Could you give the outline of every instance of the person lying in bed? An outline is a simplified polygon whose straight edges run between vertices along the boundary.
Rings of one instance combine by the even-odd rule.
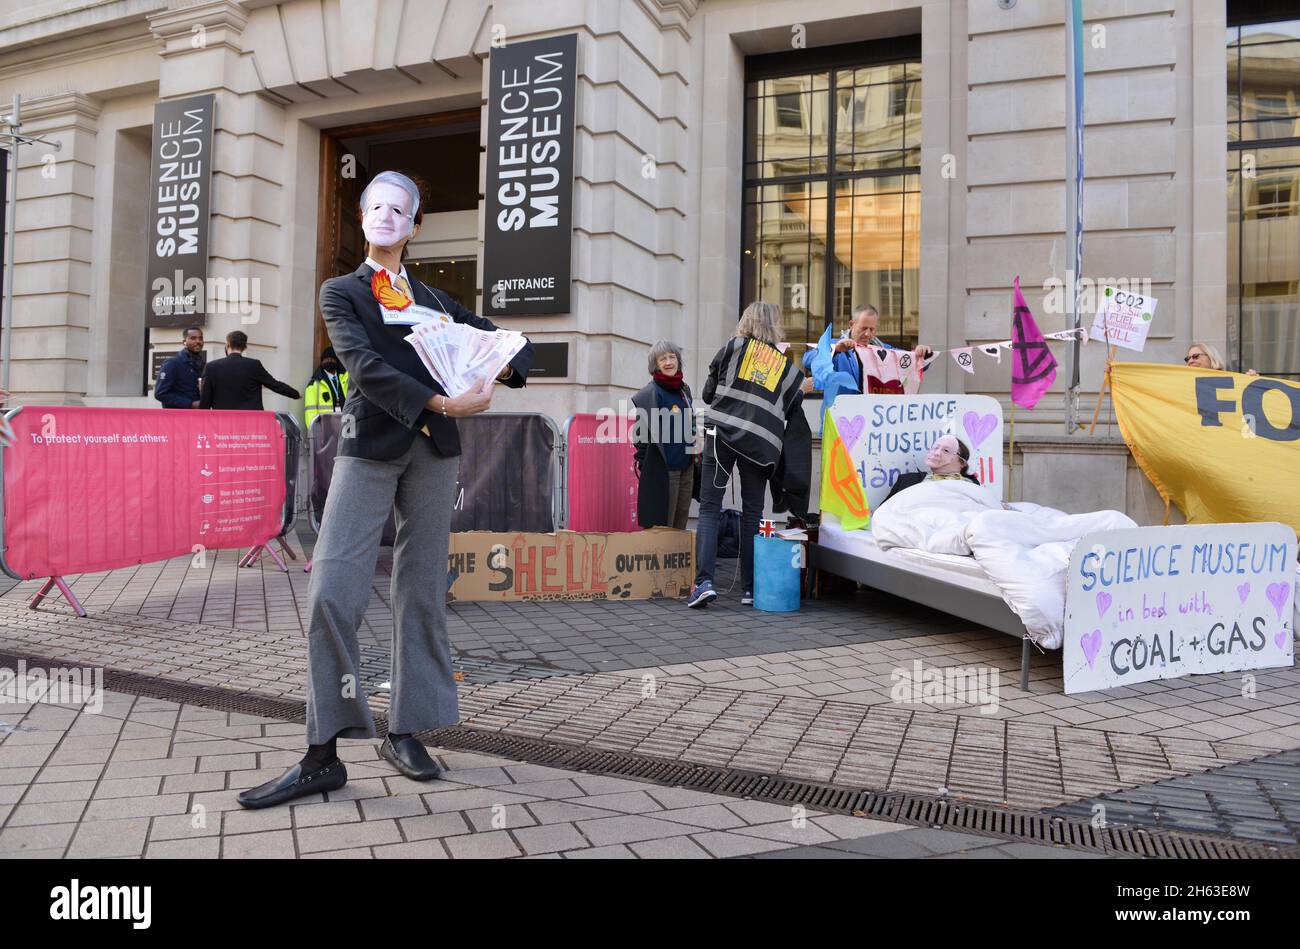
[[[1136,524],[1120,511],[1105,511],[1071,514],[1026,501],[1004,502],[969,475],[967,447],[951,435],[941,438],[926,456],[929,474],[914,473],[902,476],[884,501],[872,508],[870,532],[881,552],[899,548],[973,559],[1022,622],[1031,638],[1045,649],[1060,648],[1064,631],[1066,577],[1074,546],[1090,533],[1135,528]]]
[[[948,435],[940,438],[926,455],[926,463],[930,473],[914,472],[902,474],[894,484],[885,500],[892,498],[900,492],[928,480],[967,480],[977,485],[979,480],[968,471],[970,451],[967,445],[955,436]]]

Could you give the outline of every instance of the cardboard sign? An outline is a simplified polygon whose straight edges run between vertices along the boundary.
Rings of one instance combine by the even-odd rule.
[[[1296,570],[1296,534],[1279,522],[1153,527],[1087,534],[1074,549],[1069,568],[1063,657],[1065,692],[1070,694],[1192,674],[1292,666],[1293,662],[1293,605]]]
[[[454,578],[451,587],[452,598],[463,601],[500,601],[680,598],[688,595],[695,576],[694,532],[657,528],[631,533],[585,533],[573,532],[539,533],[453,532],[449,550],[449,572]]]
[[[1091,339],[1106,341],[1120,347],[1141,352],[1144,348],[1157,304],[1157,299],[1108,286],[1101,289],[1098,296],[1099,304],[1090,332]]]
[[[996,502],[1002,499],[1003,423],[1000,403],[989,396],[945,394],[937,395],[841,395],[831,408],[837,430],[861,482],[872,511],[882,502],[902,473],[929,471],[924,456],[943,435],[955,435],[971,449],[970,470]]]

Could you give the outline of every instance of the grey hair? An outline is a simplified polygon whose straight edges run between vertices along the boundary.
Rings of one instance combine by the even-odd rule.
[[[385,183],[402,188],[413,201],[410,216],[413,221],[419,211],[420,205],[420,190],[414,181],[402,173],[394,171],[383,171],[374,176],[362,192],[359,203],[361,213],[365,215],[367,204],[367,195],[373,186],[380,183]]]
[[[777,305],[766,301],[755,301],[748,305],[743,312],[738,322],[735,333],[736,337],[749,337],[759,340],[775,347],[781,342],[782,336],[780,325],[781,311]]]
[[[1211,368],[1215,370],[1226,370],[1226,364],[1219,351],[1216,347],[1211,344],[1195,341],[1189,346],[1189,352],[1192,347],[1198,348],[1208,357],[1211,364]]]
[[[867,303],[860,303],[852,309],[851,320],[855,320],[864,312],[869,311],[879,316],[879,311],[874,305]]]
[[[676,356],[679,371],[684,371],[682,351],[678,345],[668,340],[659,340],[650,348],[648,359],[648,371],[652,376],[657,370],[657,363],[660,356],[670,353]]]

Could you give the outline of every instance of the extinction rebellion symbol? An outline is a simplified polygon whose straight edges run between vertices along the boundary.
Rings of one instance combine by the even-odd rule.
[[[1055,362],[1044,340],[1026,340],[1023,319],[1030,312],[1028,307],[1018,306],[1014,309],[1013,319],[1015,324],[1014,334],[1017,341],[1012,348],[1019,357],[1019,363],[1013,360],[1012,383],[1018,385],[1023,385],[1043,379],[1055,369]]]

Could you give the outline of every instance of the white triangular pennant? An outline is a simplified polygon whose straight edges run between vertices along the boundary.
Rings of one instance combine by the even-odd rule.
[[[981,352],[1000,363],[1002,349],[1000,344],[994,343],[995,344],[984,345],[979,348]]]
[[[950,350],[953,359],[962,370],[970,374],[974,374],[973,362],[972,347],[963,347]]]

